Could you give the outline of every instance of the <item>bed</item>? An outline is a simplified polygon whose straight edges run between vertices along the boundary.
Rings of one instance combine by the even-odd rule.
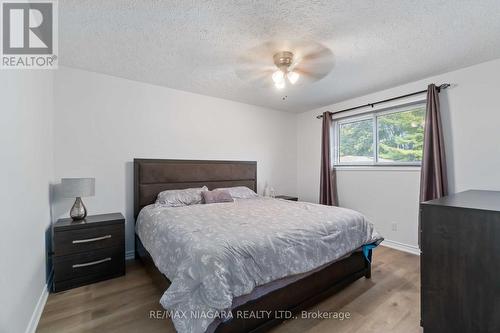
[[[275,246],[271,241],[257,241],[259,234],[253,229],[261,229],[270,234],[280,233],[276,226],[259,220],[259,216],[275,216],[278,224],[288,226],[292,229],[300,229],[300,218],[314,214],[321,216],[329,212],[330,207],[260,197],[236,201],[231,204],[196,205],[175,210],[158,208],[152,205],[161,191],[206,186],[210,189],[227,187],[244,186],[257,191],[257,162],[239,161],[211,161],[134,159],[134,214],[138,222],[136,238],[136,257],[141,260],[162,292],[169,288],[161,298],[162,304],[171,304],[174,309],[183,301],[201,304],[193,295],[205,299],[212,297],[207,303],[210,307],[200,307],[204,313],[210,308],[227,309],[238,316],[197,319],[192,323],[174,319],[177,330],[185,332],[263,332],[289,318],[294,314],[322,300],[360,277],[371,278],[371,250],[363,252],[358,248],[344,249],[345,253],[336,257],[329,247],[333,241],[322,241],[307,247],[310,252],[324,247],[323,251],[333,258],[323,260],[320,255],[309,254],[306,260],[298,261],[294,270],[293,253],[284,266],[288,271],[274,269],[278,264],[266,261],[258,262],[259,258],[264,258],[267,251]],[[200,254],[196,265],[192,267],[172,267],[164,255],[166,251],[183,251],[185,244],[174,244],[178,238],[168,236],[177,229],[190,236],[183,242],[208,243],[197,247],[187,246],[201,252],[210,252],[212,246],[207,235],[224,237],[213,240],[214,244],[224,243],[225,248],[240,255],[243,247],[235,249],[235,244],[245,243],[247,236],[251,250],[257,254],[247,264],[226,266],[235,271],[241,265],[241,275],[231,271],[231,288],[223,288],[216,283],[203,289],[205,282],[214,280],[204,263],[206,255]],[[207,278],[189,294],[185,293],[188,288],[185,282],[175,278],[172,283],[166,276],[186,275],[191,282],[196,274],[206,274]],[[222,227],[218,224],[206,225],[224,214],[231,217],[229,222],[239,221],[241,225],[233,225]],[[368,238],[377,243],[382,239],[372,229]],[[339,212],[359,218],[356,213],[338,208]],[[305,234],[316,232],[312,223],[307,225]],[[300,237],[291,240],[299,245],[308,243]],[[147,225],[156,226],[153,232],[145,232]],[[201,230],[201,235],[192,239],[190,234]],[[176,224],[171,221],[183,218],[185,222]],[[196,219],[204,219],[203,223],[189,223]],[[229,306],[226,298],[234,293]],[[222,306],[211,305],[220,299]],[[242,260],[247,260],[249,255],[241,254]],[[238,285],[239,277],[247,282]],[[245,219],[245,211],[253,216]],[[199,267],[202,273],[191,272]],[[215,280],[220,274],[218,270]]]

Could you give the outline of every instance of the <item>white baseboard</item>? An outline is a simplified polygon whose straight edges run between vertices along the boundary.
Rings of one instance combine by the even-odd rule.
[[[420,255],[420,250],[418,246],[404,244],[396,241],[388,240],[386,239],[379,245],[384,246],[401,251],[409,253],[416,255]]]
[[[127,251],[125,255],[125,259],[128,260],[133,260],[135,257],[135,250],[130,250],[132,251]]]
[[[35,333],[40,319],[48,297],[49,293],[49,287],[51,284],[52,278],[52,274],[50,274],[49,281],[44,287],[41,293],[34,310],[27,327],[25,332],[28,333]]]

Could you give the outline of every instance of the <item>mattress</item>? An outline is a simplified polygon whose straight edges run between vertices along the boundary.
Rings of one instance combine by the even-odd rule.
[[[160,300],[163,307],[171,312],[173,322],[178,332],[188,332],[201,333],[214,328],[218,320],[230,319],[230,309],[297,280],[351,253],[363,245],[380,242],[382,238],[375,230],[372,224],[360,213],[350,209],[268,198],[258,197],[251,199],[241,199],[234,202],[178,207],[147,206],[140,212],[136,225],[136,232],[157,267],[172,282]]]

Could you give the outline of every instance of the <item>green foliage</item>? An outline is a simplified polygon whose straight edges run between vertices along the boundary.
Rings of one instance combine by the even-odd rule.
[[[378,129],[379,149],[378,153],[379,161],[384,162],[413,162],[420,161],[422,157],[424,126],[425,108],[421,107],[412,110],[378,116]],[[350,156],[360,156],[373,159],[373,119],[367,119],[349,123],[341,124],[340,129],[340,152],[341,160],[346,160]]]
[[[378,118],[379,136],[379,159],[402,162],[411,162],[420,161],[422,157],[424,129],[423,127],[424,123],[425,110],[422,107],[414,110],[385,115]]]
[[[363,156],[373,158],[373,119],[368,119],[340,125],[340,156]]]

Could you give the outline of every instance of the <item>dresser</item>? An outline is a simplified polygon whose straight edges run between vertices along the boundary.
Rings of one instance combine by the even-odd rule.
[[[125,220],[122,214],[117,213],[88,216],[84,221],[74,221],[69,218],[58,220],[53,226],[53,265],[54,269],[53,286],[53,291],[57,292],[96,282],[115,277],[125,275]]]
[[[496,333],[500,332],[500,192],[470,190],[420,204],[421,224],[421,322],[425,333]]]

